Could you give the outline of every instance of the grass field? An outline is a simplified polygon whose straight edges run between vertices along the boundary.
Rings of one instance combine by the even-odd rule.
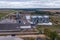
[[[6,13],[0,13],[0,18],[8,14]]]
[[[10,13],[15,12],[15,10],[0,10],[0,18]]]
[[[59,29],[60,31],[60,25],[53,25],[49,26],[45,25],[40,25],[36,26],[38,30],[45,30],[43,29],[47,28],[53,31],[60,32]]]

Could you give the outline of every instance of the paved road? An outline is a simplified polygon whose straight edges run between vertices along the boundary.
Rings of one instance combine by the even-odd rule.
[[[0,32],[0,36],[1,34],[5,35],[9,35],[14,34],[19,35],[17,34],[22,35],[30,35],[38,33],[36,32]]]
[[[32,38],[40,37],[44,38],[47,37],[43,34],[38,34],[40,35],[16,35],[16,37],[34,37]]]

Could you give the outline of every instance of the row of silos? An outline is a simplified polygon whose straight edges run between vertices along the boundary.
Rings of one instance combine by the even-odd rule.
[[[43,16],[39,15],[41,16],[31,16],[31,22],[35,23],[33,24],[40,23],[49,23],[49,16],[45,15]]]

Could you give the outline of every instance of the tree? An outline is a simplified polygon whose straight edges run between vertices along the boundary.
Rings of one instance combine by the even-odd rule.
[[[40,35],[41,32],[42,34],[42,30],[41,26],[37,26],[36,28]]]
[[[50,37],[51,40],[55,40],[57,37],[58,36],[56,32],[51,32],[49,37]]]
[[[60,40],[60,35],[59,37],[58,35],[56,40]]]
[[[49,40],[54,40],[59,38],[57,32],[54,31],[53,33],[50,29],[46,28],[45,30],[44,28],[44,34],[49,38],[51,39]]]
[[[44,29],[44,34],[48,36],[50,36],[51,30],[47,28]]]

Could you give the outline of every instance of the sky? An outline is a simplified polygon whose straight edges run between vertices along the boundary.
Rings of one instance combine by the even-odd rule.
[[[60,8],[60,0],[0,0],[0,8]]]

